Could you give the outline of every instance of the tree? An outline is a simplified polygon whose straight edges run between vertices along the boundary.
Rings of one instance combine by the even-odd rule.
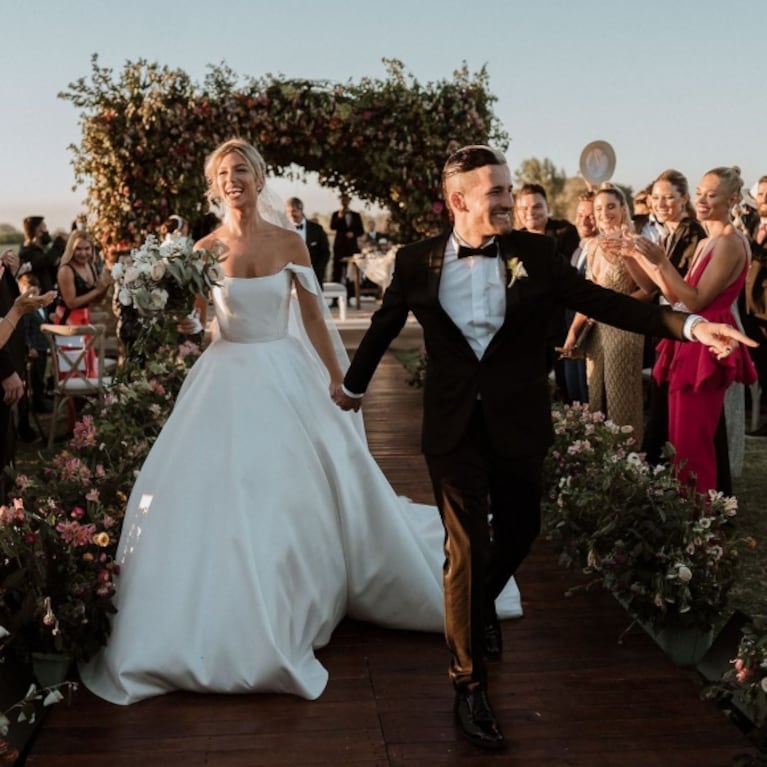
[[[295,167],[318,172],[320,183],[358,196],[388,209],[402,240],[436,231],[447,221],[440,185],[440,168],[449,154],[461,145],[488,142],[505,149],[509,139],[490,110],[495,98],[488,91],[486,70],[471,75],[465,65],[448,80],[422,85],[396,60],[384,60],[388,77],[341,84],[269,76],[242,80],[225,65],[211,66],[202,84],[194,83],[185,72],[142,60],[127,63],[119,74],[100,66],[94,54],[90,79],[80,78],[59,95],[81,110],[82,143],[72,146],[76,183],[87,185],[87,206],[95,233],[104,245],[134,246],[175,211],[196,223],[207,213],[202,169],[205,156],[220,142],[237,135],[257,145],[273,174],[296,177]]]
[[[545,190],[551,214],[555,217],[564,217],[567,212],[566,201],[561,199],[564,192],[567,179],[564,170],[558,170],[550,159],[529,158],[522,161],[514,176],[514,186],[518,189],[525,184],[532,183],[541,185]]]

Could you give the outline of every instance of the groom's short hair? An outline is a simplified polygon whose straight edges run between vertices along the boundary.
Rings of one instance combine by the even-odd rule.
[[[469,172],[474,169],[490,165],[499,165],[506,164],[505,156],[501,152],[486,145],[469,145],[455,151],[448,159],[443,167],[442,175],[443,181],[450,176]]]
[[[501,152],[487,145],[469,145],[456,150],[446,161],[442,170],[442,188],[443,198],[447,201],[447,194],[446,181],[453,176],[463,174],[488,165],[506,165],[506,158]]]

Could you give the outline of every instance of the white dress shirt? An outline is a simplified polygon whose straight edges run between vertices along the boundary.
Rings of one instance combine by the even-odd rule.
[[[457,254],[459,245],[468,245],[454,232],[446,246],[439,289],[439,302],[448,315],[465,337],[478,359],[482,357],[491,340],[503,324],[506,308],[505,287],[505,275],[500,258],[490,258],[483,256],[474,256],[458,259]]]
[[[303,219],[299,224],[295,224],[296,231],[306,242],[306,219]]]

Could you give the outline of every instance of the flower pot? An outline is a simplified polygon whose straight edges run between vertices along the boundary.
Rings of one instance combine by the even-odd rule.
[[[694,627],[667,627],[658,629],[646,628],[657,644],[661,647],[676,665],[684,667],[694,666],[701,662],[706,653],[712,645],[714,636],[713,629],[705,630]]]
[[[49,687],[60,684],[66,680],[73,663],[72,657],[61,653],[50,653],[34,652],[31,654],[32,660],[32,666],[33,674],[40,687]]]

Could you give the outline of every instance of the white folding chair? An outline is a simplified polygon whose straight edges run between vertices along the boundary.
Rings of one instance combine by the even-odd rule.
[[[40,329],[48,338],[51,354],[54,383],[54,399],[48,443],[49,448],[53,445],[58,418],[67,401],[82,398],[95,398],[101,402],[105,390],[111,383],[112,378],[105,374],[105,325],[71,325],[43,324]],[[95,375],[89,376],[88,362],[91,356],[95,357]]]

